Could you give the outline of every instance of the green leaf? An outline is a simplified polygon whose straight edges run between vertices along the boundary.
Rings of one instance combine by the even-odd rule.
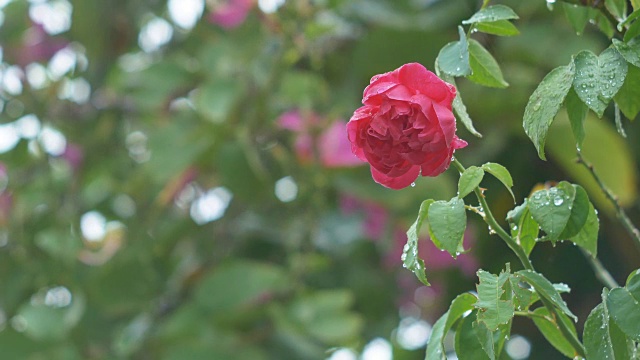
[[[499,20],[503,20],[518,19],[518,15],[510,8],[504,5],[493,5],[480,10],[476,13],[470,18],[466,20],[462,21],[462,24],[483,23],[490,22],[494,22]]]
[[[466,213],[464,205],[464,201],[455,196],[449,201],[434,201],[428,209],[429,231],[432,240],[439,249],[443,249],[447,251],[455,258],[460,253],[464,251],[463,246],[463,238],[466,227]]]
[[[425,360],[442,360],[445,356],[445,351],[443,342],[445,337],[455,322],[466,312],[473,309],[473,305],[477,300],[475,296],[469,293],[465,293],[458,296],[453,300],[448,311],[434,324],[427,346]]]
[[[460,39],[459,41],[451,42],[444,46],[440,51],[436,60],[436,66],[444,73],[454,76],[466,76],[471,74],[472,72],[470,65],[469,52],[467,39],[463,29],[460,25],[458,28]]]
[[[464,104],[459,91],[457,91],[456,96],[453,101],[453,108],[457,115],[458,115],[458,119],[462,122],[466,129],[473,135],[481,138],[483,136],[475,128],[471,119]],[[439,75],[444,81],[453,85],[457,88],[455,78],[451,75],[445,73],[441,73],[438,71]],[[436,70],[440,70],[437,67]]]
[[[505,324],[513,318],[514,314],[514,302],[501,299],[504,292],[503,288],[510,275],[507,271],[503,271],[497,276],[482,270],[478,270],[479,283],[477,286],[478,300],[475,306],[479,310],[478,315],[478,321],[484,322],[489,330],[494,331],[502,324]]]
[[[611,47],[605,50],[598,56],[589,51],[582,51],[574,57],[575,71],[575,77],[573,81],[573,86],[581,100],[600,117],[601,117],[608,104],[622,86],[627,73],[627,64],[625,60],[615,48]]]
[[[587,218],[579,232],[574,236],[569,239],[571,241],[578,246],[579,246],[589,253],[595,258],[597,255],[597,243],[599,228],[599,220],[596,211],[592,203],[588,202]],[[576,194],[576,201],[578,198],[578,191]],[[580,187],[584,193],[586,196],[586,192]],[[574,205],[574,209],[578,204]]]
[[[635,119],[640,111],[640,92],[640,68],[632,65],[628,67],[628,72],[623,85],[615,96],[614,99],[619,108],[626,117],[631,120]]]
[[[574,67],[573,63],[569,65],[558,67],[550,72],[541,82],[531,96],[525,109],[523,124],[526,133],[533,143],[536,148],[541,159],[546,160],[544,153],[544,146],[549,128],[560,108],[569,90],[574,79]]]
[[[640,39],[633,39],[628,42],[623,42],[617,39],[612,39],[612,42],[615,47],[627,62],[637,67],[640,67]]]
[[[572,210],[572,206],[575,196],[575,190],[573,186],[565,181],[558,184],[558,186],[545,190],[540,190],[532,194],[528,202],[528,206],[534,219],[547,234],[544,239],[554,241],[559,240],[571,216]]]
[[[572,132],[576,140],[577,148],[581,147],[585,137],[584,124],[585,119],[588,112],[588,108],[585,103],[582,102],[573,88],[572,88],[567,95],[565,102],[566,109],[571,125]]]
[[[534,247],[539,234],[539,224],[534,220],[528,207],[528,199],[525,199],[525,202],[507,213],[507,219],[510,224],[511,234],[519,245],[523,248],[527,255],[529,255]]]
[[[533,303],[534,299],[532,289],[527,285],[521,282],[519,278],[512,274],[509,278],[509,284],[514,296],[513,297],[514,304],[516,309],[521,310],[526,310]]]
[[[514,36],[520,34],[519,30],[518,30],[514,24],[507,20],[497,20],[499,21],[476,23],[474,26],[477,31],[489,34],[501,36]]]
[[[455,339],[455,348],[456,354],[459,359],[471,359],[478,360],[495,359],[495,352],[493,348],[492,333],[483,322],[476,322],[476,311],[473,312],[461,320],[456,330]],[[493,352],[494,357],[489,357],[488,352]]]
[[[461,174],[459,179],[458,186],[458,198],[462,199],[463,198],[470,193],[479,185],[482,180],[484,176],[484,169],[474,166],[470,166]]]
[[[492,175],[505,185],[505,186],[511,195],[515,202],[515,197],[513,193],[511,188],[513,187],[513,181],[511,176],[508,170],[503,166],[497,163],[488,162],[482,165],[482,169]]]
[[[632,40],[640,35],[640,21],[634,21],[629,27],[625,33],[623,39],[626,43]]]
[[[608,297],[605,289],[602,295],[603,301],[594,308],[589,315],[585,323],[583,333],[583,341],[586,353],[588,359],[601,360],[606,360],[631,359],[633,351],[633,344],[618,327],[611,317],[607,303]]]
[[[625,19],[627,16],[627,7],[626,9],[627,1],[625,0],[605,0],[605,6],[610,13],[612,14],[619,20]]]
[[[572,204],[569,205],[571,212],[569,219],[566,226],[558,238],[563,240],[571,238],[576,235],[581,231],[587,220],[589,212],[590,201],[586,192],[581,186],[573,184],[575,192],[575,196]]]
[[[550,300],[556,307],[564,312],[568,316],[577,321],[577,317],[570,311],[560,294],[553,284],[542,275],[536,272],[529,270],[522,270],[515,273],[523,280],[533,286],[536,292]]]
[[[413,272],[423,284],[428,286],[430,285],[426,278],[424,261],[418,257],[418,247],[419,233],[423,223],[427,216],[429,207],[435,200],[430,199],[422,202],[416,221],[412,225],[407,232],[407,242],[403,249],[403,252],[401,258],[403,262],[403,266]]]
[[[615,288],[610,291],[606,300],[606,306],[609,311],[612,318],[621,330],[629,337],[636,341],[640,341],[640,276],[636,270],[636,275],[630,277],[627,282],[626,286],[622,288]]]
[[[564,11],[566,17],[578,35],[582,34],[587,23],[592,16],[591,9],[588,7],[562,2],[561,4]]]
[[[206,119],[215,123],[223,123],[231,113],[233,108],[240,98],[242,91],[241,83],[232,79],[221,79],[210,83],[206,84],[199,89],[195,97],[195,104],[197,109]]]
[[[548,342],[552,344],[556,349],[569,358],[573,358],[577,355],[572,345],[565,337],[562,333],[556,322],[559,319],[554,319],[546,308],[541,307],[534,310],[534,314],[539,315],[540,316],[533,316],[532,320]],[[559,313],[559,318],[572,333],[576,334],[576,330],[574,324],[563,314]]]
[[[593,19],[600,30],[601,32],[607,36],[607,38],[611,39],[615,33],[615,29],[613,25],[604,13],[597,11],[595,14]]]
[[[469,39],[468,43],[469,59],[472,72],[468,77],[468,79],[484,86],[499,88],[506,88],[509,84],[504,79],[502,73],[498,64],[491,54],[478,42],[473,39]]]

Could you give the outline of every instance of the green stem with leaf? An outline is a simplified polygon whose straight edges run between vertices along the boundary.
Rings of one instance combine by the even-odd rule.
[[[521,262],[525,269],[535,271],[534,267],[522,247],[498,223],[493,215],[480,187],[477,186],[474,190],[476,196],[484,213],[483,219],[489,226],[507,245],[515,254]],[[585,357],[585,349],[583,345],[574,333],[561,321],[556,308],[551,301],[543,294],[539,294],[541,302],[549,310],[561,332],[570,343],[578,356]],[[461,174],[465,171],[465,167],[454,157],[452,163]]]

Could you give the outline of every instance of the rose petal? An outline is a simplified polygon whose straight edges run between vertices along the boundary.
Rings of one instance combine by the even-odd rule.
[[[418,63],[408,63],[399,68],[398,76],[400,83],[408,87],[424,94],[428,94],[429,97],[435,101],[444,105],[451,103],[456,93],[455,88],[451,86],[436,76],[435,74],[428,70],[422,65]]]
[[[382,173],[377,170],[372,166],[371,171],[373,179],[378,183],[384,186],[389,188],[398,190],[404,188],[408,186],[415,181],[418,176],[420,172],[420,166],[415,166],[411,167],[408,172],[401,176],[395,177],[390,177]]]

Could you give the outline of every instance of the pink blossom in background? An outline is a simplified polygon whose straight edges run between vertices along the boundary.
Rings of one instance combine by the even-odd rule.
[[[34,62],[45,62],[51,59],[55,53],[64,48],[68,45],[68,41],[61,38],[51,37],[44,29],[42,25],[34,23],[24,34],[22,42],[19,47],[11,49],[5,52],[7,55],[15,57],[12,60],[18,65],[22,67]]]
[[[74,144],[68,143],[64,151],[61,156],[69,165],[74,171],[78,171],[82,164],[84,157],[82,149],[78,145]]]
[[[236,28],[241,25],[245,21],[248,14],[255,4],[255,0],[221,0],[216,2],[209,15],[209,21],[227,30]]]
[[[343,214],[348,215],[352,215],[358,213],[363,213],[364,219],[362,226],[362,231],[365,236],[373,240],[378,240],[382,238],[389,221],[389,214],[386,208],[381,205],[370,201],[362,200],[350,195],[342,195],[340,198],[340,208]]]
[[[317,138],[317,148],[321,164],[328,168],[350,167],[366,164],[351,153],[351,146],[346,135],[346,122],[339,120],[335,120],[331,125],[320,132]],[[296,133],[296,137],[294,145],[297,157],[302,163],[307,163],[313,160],[314,143],[312,133],[321,130],[321,119],[318,115],[313,113],[305,115],[296,110],[292,110],[281,115],[277,121],[277,123],[280,127]]]

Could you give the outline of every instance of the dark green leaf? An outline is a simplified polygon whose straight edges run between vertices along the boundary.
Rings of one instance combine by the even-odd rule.
[[[564,11],[565,15],[577,34],[582,34],[587,23],[592,16],[591,11],[589,7],[566,3],[562,2],[561,4]]]
[[[581,147],[585,136],[584,127],[584,122],[589,108],[580,99],[573,88],[572,88],[567,95],[565,101],[565,105],[570,122],[572,131],[576,140],[577,148]]]
[[[526,133],[533,143],[536,148],[541,159],[545,160],[544,149],[545,140],[550,126],[571,87],[574,77],[574,67],[573,63],[567,66],[561,66],[551,71],[542,81],[531,96],[526,107],[524,116],[523,125]]]
[[[550,343],[559,351],[566,356],[570,358],[574,358],[577,355],[572,345],[564,336],[556,323],[558,320],[551,316],[547,308],[542,307],[534,310],[534,314],[539,316],[533,316],[532,319],[537,327],[547,340]],[[563,322],[566,327],[570,329],[572,333],[576,334],[576,330],[574,324],[563,314],[559,312],[559,320]]]
[[[461,359],[476,359],[480,360],[491,359],[496,359],[488,356],[487,352],[483,347],[482,340],[490,341],[489,335],[492,334],[483,323],[476,323],[476,311],[474,311],[468,316],[462,319],[456,329],[455,344],[455,349],[457,357]],[[483,328],[478,329],[479,331],[485,330],[489,334],[483,333],[478,335],[477,327],[479,326]],[[490,347],[493,343],[489,344],[485,343],[484,345]]]
[[[504,292],[503,288],[510,275],[508,272],[504,271],[497,276],[482,270],[478,270],[479,283],[477,286],[478,300],[475,306],[478,310],[478,321],[484,322],[489,330],[494,331],[502,324],[505,324],[513,318],[514,314],[514,302],[501,299]]]
[[[466,36],[462,27],[458,27],[460,39],[459,41],[451,42],[444,46],[440,51],[436,60],[436,66],[444,73],[454,76],[466,76],[471,74],[472,72],[470,64],[468,44]]]
[[[458,186],[458,198],[462,199],[463,198],[470,193],[479,185],[482,180],[484,176],[484,169],[474,166],[470,166],[461,174],[459,179]]]
[[[588,216],[584,225],[580,231],[576,235],[569,239],[571,241],[575,244],[579,246],[589,253],[595,258],[597,255],[597,243],[599,228],[599,220],[595,209],[593,205],[589,202]]]
[[[586,192],[581,186],[573,184],[575,192],[575,196],[572,204],[568,205],[571,211],[571,214],[566,226],[558,238],[563,240],[571,238],[576,235],[581,231],[587,220],[591,203]]]
[[[403,265],[406,268],[412,271],[422,283],[428,286],[430,285],[427,280],[425,272],[425,265],[423,260],[418,257],[418,247],[419,233],[423,223],[427,216],[430,205],[435,201],[430,199],[422,202],[417,219],[412,225],[407,232],[407,242],[403,249],[402,257]]]
[[[463,200],[455,197],[449,201],[434,201],[428,209],[429,232],[432,240],[439,249],[443,249],[447,251],[454,257],[464,251],[463,246],[463,238],[466,227],[466,213]]]
[[[582,101],[600,117],[601,117],[609,102],[616,94],[624,82],[627,72],[628,67],[625,60],[615,48],[609,47],[598,56],[589,51],[582,51],[576,55],[574,59],[575,69],[575,77],[573,83],[574,89]]]
[[[473,305],[477,300],[475,296],[469,293],[465,293],[460,295],[453,300],[448,311],[434,324],[427,346],[426,355],[426,360],[442,360],[445,356],[445,351],[443,343],[445,337],[455,322],[466,312],[473,309]]]
[[[640,341],[640,276],[636,270],[636,275],[629,278],[625,287],[612,289],[609,293],[606,302],[606,306],[612,318],[621,330],[629,337],[636,341]]]
[[[542,275],[530,270],[521,270],[516,273],[516,275],[520,276],[522,280],[533,286],[536,292],[550,300],[556,307],[564,312],[563,313],[577,321],[577,317],[570,311],[560,294],[553,284]]]
[[[495,5],[484,8],[476,13],[470,18],[461,22],[465,24],[488,22],[492,22],[502,20],[519,19],[518,15],[510,8],[504,5]]]
[[[478,42],[473,39],[469,39],[468,44],[469,60],[472,71],[467,77],[471,80],[479,84],[484,85],[489,87],[504,88],[509,85],[504,79],[502,73],[498,64],[491,54]]]
[[[554,241],[559,240],[571,216],[572,210],[572,206],[575,196],[575,190],[573,186],[565,181],[558,184],[558,186],[545,190],[539,190],[532,195],[528,202],[528,206],[534,219],[547,234],[544,239]]]
[[[616,103],[624,115],[630,120],[634,120],[640,111],[640,92],[640,68],[632,65],[628,67],[628,72],[623,85],[615,96],[614,99]]]
[[[513,181],[511,175],[507,169],[503,166],[497,163],[488,162],[482,165],[482,169],[497,178],[501,182],[503,183],[511,195],[515,202],[515,197],[511,189],[513,186]]]
[[[590,313],[584,325],[583,338],[586,354],[588,359],[601,360],[626,360],[632,358],[633,348],[633,344],[618,327],[610,316],[609,309],[607,305],[607,293],[606,290],[602,292],[603,302],[597,305]]]
[[[468,131],[475,136],[482,137],[482,136],[475,128],[462,99],[459,91],[457,91],[456,96],[453,101],[453,108],[458,116],[458,120],[460,120]],[[442,79],[447,82],[457,87],[454,76],[445,73],[441,73],[438,71]],[[436,70],[440,70],[437,67]]]
[[[476,23],[474,26],[477,31],[489,34],[501,36],[514,36],[520,34],[519,30],[518,30],[514,24],[507,20],[497,20],[499,21]]]
[[[626,43],[636,38],[640,35],[640,21],[636,20],[629,27],[625,33],[623,39]]]

